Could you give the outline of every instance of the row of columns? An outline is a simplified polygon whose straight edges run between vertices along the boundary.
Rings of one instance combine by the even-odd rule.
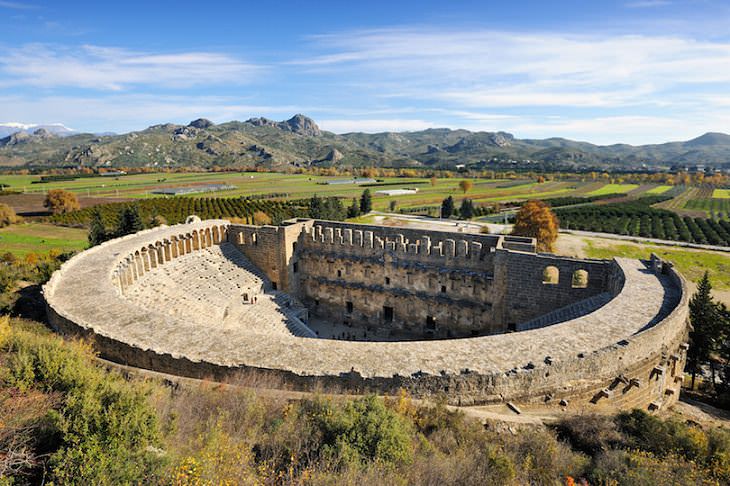
[[[147,245],[127,256],[115,269],[112,276],[113,283],[118,287],[122,294],[125,294],[127,289],[146,273],[169,261],[192,252],[207,248],[225,241],[227,237],[227,225],[215,225],[203,229],[173,236]]]

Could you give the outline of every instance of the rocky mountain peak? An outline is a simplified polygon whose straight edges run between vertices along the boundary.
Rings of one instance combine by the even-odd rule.
[[[286,129],[295,133],[307,136],[320,136],[321,132],[314,120],[301,114],[296,114],[290,119],[280,123],[280,125],[286,125]]]
[[[211,127],[215,125],[214,124],[213,122],[207,119],[203,118],[198,118],[198,119],[191,121],[187,126],[192,127],[200,129],[206,129]]]

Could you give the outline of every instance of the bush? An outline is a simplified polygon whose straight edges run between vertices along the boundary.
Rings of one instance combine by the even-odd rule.
[[[136,482],[154,475],[160,463],[156,455],[147,450],[158,442],[157,418],[146,400],[146,395],[126,382],[121,376],[105,372],[94,365],[92,348],[82,343],[68,343],[47,333],[24,329],[20,324],[12,326],[10,335],[0,349],[6,353],[6,371],[2,377],[3,388],[15,389],[22,393],[38,392],[60,396],[59,404],[49,415],[40,443],[44,451],[51,455],[47,479],[60,483],[111,484]]]
[[[5,204],[0,203],[0,228],[14,224],[20,222],[21,218],[17,216],[14,210],[9,206]]]

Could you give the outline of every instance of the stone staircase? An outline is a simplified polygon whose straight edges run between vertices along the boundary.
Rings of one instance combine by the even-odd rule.
[[[271,283],[267,276],[231,243],[225,242],[220,245],[222,253],[233,263],[239,266],[262,280],[263,284],[263,291],[267,294],[271,296],[273,301],[278,305],[277,311],[285,317],[287,327],[292,334],[299,337],[304,337],[317,338],[316,333],[310,329],[302,319],[302,316],[306,316],[308,312],[305,306],[297,299],[293,296],[281,291],[276,291],[272,289]]]
[[[522,331],[536,329],[571,320],[589,314],[610,301],[613,296],[608,292],[602,293],[561,308],[555,310],[529,321],[522,323],[516,325],[516,331]]]

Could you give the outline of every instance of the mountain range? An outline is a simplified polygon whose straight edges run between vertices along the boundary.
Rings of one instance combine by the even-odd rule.
[[[519,139],[506,132],[474,132],[466,130],[441,128],[410,132],[358,133],[337,134],[321,130],[311,118],[298,114],[287,120],[275,121],[262,117],[217,124],[202,118],[183,125],[169,123],[151,126],[143,130],[119,135],[77,133],[58,125],[16,126],[0,125],[0,130],[16,129],[0,139],[0,166],[19,168],[81,166],[100,167],[197,167],[226,166],[280,169],[296,167],[369,166],[454,168],[463,165],[480,169],[508,167],[563,170],[594,168],[632,169],[696,165],[730,168],[730,134],[708,133],[688,141],[636,146],[621,144],[604,146],[560,138],[538,139]]]

